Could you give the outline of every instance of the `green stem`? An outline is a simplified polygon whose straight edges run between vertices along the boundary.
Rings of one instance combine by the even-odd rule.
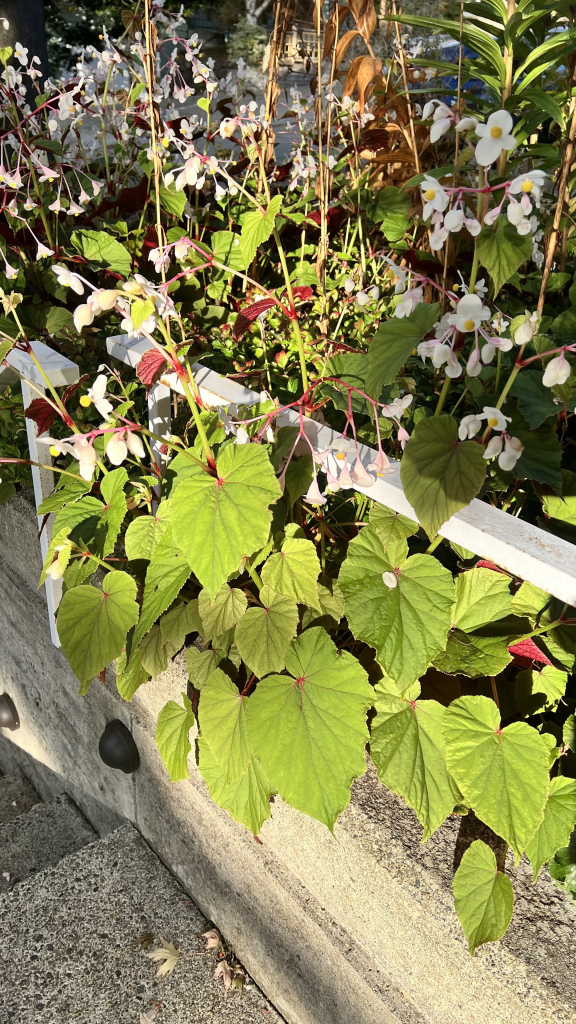
[[[304,345],[297,318],[291,320],[293,334],[298,348],[300,363],[301,375],[304,393],[308,390],[309,385],[305,358]],[[286,258],[277,227],[274,227],[274,235],[278,250],[285,281],[291,312],[292,315],[294,311],[294,298]]]
[[[251,577],[257,588],[259,592],[263,585],[260,577],[255,568],[247,564],[246,569]]]
[[[443,385],[442,389],[440,393],[435,411],[433,416],[439,416],[441,413],[447,396],[450,388],[451,382],[451,378],[446,375]]]
[[[426,550],[425,554],[430,554],[437,548],[444,538],[438,534],[430,544]]]
[[[36,195],[40,205],[40,214],[44,226],[49,247],[53,248],[53,243],[48,221],[43,207],[42,200],[35,172],[31,160],[29,160],[28,163],[32,178]]]

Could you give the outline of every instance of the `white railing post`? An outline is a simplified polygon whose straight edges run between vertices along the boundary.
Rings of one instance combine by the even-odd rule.
[[[0,367],[0,385],[21,382],[23,405],[25,410],[35,398],[45,395],[45,381],[32,359],[27,353],[15,349],[5,358],[10,368]],[[56,387],[67,386],[79,379],[79,370],[75,364],[38,340],[31,343],[36,358],[41,364],[52,385]],[[54,646],[59,647],[60,643],[56,626],[56,613],[62,594],[62,580],[55,581],[48,577],[45,584],[51,638]],[[38,445],[38,440],[49,432],[39,434],[36,421],[26,418],[26,427],[30,459],[46,466],[53,465],[47,444]],[[54,490],[55,480],[53,470],[32,466],[31,470],[36,508]],[[42,560],[45,560],[50,542],[54,516],[50,515],[43,527],[45,516],[37,516]]]

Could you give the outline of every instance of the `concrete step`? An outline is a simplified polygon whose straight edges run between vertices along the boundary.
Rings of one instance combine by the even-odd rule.
[[[235,990],[226,996],[222,982],[212,979],[218,961],[216,952],[207,953],[200,934],[210,926],[173,877],[131,825],[127,825],[0,895],[0,962],[3,968],[0,989],[0,1022],[8,1024],[138,1024],[155,1004],[161,1004],[157,1024],[282,1024],[282,1020],[255,986],[246,987],[241,997]],[[160,937],[182,949],[181,957],[173,972],[160,982],[154,978],[159,965],[145,956],[141,937],[153,938],[152,948],[160,947]]]
[[[27,812],[12,820],[0,825],[0,892],[5,890],[44,869],[56,865],[66,855],[74,853],[95,840],[96,833],[72,801],[65,795],[52,802],[36,805]]]
[[[24,813],[40,802],[40,798],[31,783],[20,770],[10,775],[0,777],[0,825],[13,819]]]

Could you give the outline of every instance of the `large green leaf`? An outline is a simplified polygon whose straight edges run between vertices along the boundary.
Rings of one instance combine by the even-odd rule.
[[[150,560],[169,524],[168,519],[168,512],[169,506],[167,502],[162,502],[159,507],[156,516],[139,516],[130,523],[126,531],[125,540],[126,555],[130,560],[141,559]]]
[[[252,263],[259,245],[267,241],[273,232],[275,223],[275,219],[282,205],[282,195],[276,195],[271,200],[264,214],[258,210],[249,213],[245,216],[240,237],[241,246],[245,262],[245,266],[249,267]]]
[[[485,226],[476,239],[476,251],[479,257],[481,265],[485,267],[491,277],[494,287],[494,294],[497,295],[503,285],[509,280],[522,264],[531,258],[532,252],[532,239],[531,234],[520,236],[514,226],[504,217],[500,216],[492,226]]]
[[[136,582],[127,574],[121,571],[112,571],[103,578],[102,590],[86,585],[79,586],[64,594],[58,610],[57,627],[61,645],[71,667],[81,684],[87,683],[121,653],[128,631],[138,620],[138,606],[136,602]]]
[[[525,722],[514,722],[502,729],[498,709],[493,700],[483,696],[465,696],[453,702],[447,710],[443,723],[448,768],[476,815],[506,841],[519,859],[542,821],[548,792],[548,745],[538,733]]]
[[[247,266],[239,235],[231,231],[215,231],[211,237],[212,252],[215,259],[219,262],[225,264],[232,269],[241,271],[247,269]]]
[[[161,630],[159,625],[154,625],[142,640],[138,648],[138,654],[142,666],[151,677],[155,678],[165,671],[168,665],[169,653],[165,645],[162,640]]]
[[[251,751],[248,739],[246,712],[246,698],[241,696],[238,689],[227,675],[217,667],[202,688],[200,698],[198,716],[202,735],[208,744],[213,755],[222,770],[227,781],[231,782],[246,772],[250,759]]]
[[[198,741],[199,759],[199,769],[209,788],[212,799],[221,807],[228,811],[235,820],[243,824],[256,835],[260,830],[264,821],[270,818],[270,799],[275,793],[265,776],[258,759],[252,754],[247,770],[243,775],[229,783],[205,740],[201,736]]]
[[[71,238],[72,244],[84,255],[87,260],[105,264],[110,269],[119,273],[124,277],[128,277],[131,270],[131,256],[127,249],[116,239],[106,231],[79,230],[73,232]]]
[[[86,495],[60,508],[55,517],[53,532],[59,533],[66,528],[70,534],[75,530],[73,539],[85,542],[95,554],[104,557],[113,551],[122,523],[127,511],[126,500],[123,489],[128,479],[125,467],[119,467],[106,475],[101,482],[101,491],[104,503],[92,496]]]
[[[229,444],[217,459],[217,477],[211,476],[194,465],[189,477],[179,484],[170,500],[174,539],[185,554],[193,571],[213,599],[230,574],[238,569],[241,559],[249,556],[264,546],[268,538],[271,520],[269,505],[280,497],[280,487],[265,449],[255,444],[240,446]]]
[[[366,392],[373,398],[378,400],[385,385],[393,383],[415,347],[432,329],[440,315],[440,304],[420,303],[408,317],[391,319],[380,324],[370,344],[368,353],[369,365],[366,380]]]
[[[402,238],[408,228],[408,213],[411,204],[409,195],[394,186],[389,186],[380,190],[370,211],[370,215],[375,223],[379,224],[388,241],[392,242]]]
[[[171,530],[167,529],[152,556],[146,575],[141,615],[133,642],[135,646],[156,620],[172,603],[190,575],[190,568],[183,553],[174,542]]]
[[[471,440],[461,442],[458,437],[458,428],[456,420],[448,415],[421,419],[407,444],[401,464],[401,478],[406,497],[414,509],[419,520],[430,537],[435,537],[442,525],[454,514],[469,503],[479,492],[485,477],[486,469],[482,446]]]
[[[207,591],[201,591],[198,600],[198,609],[202,624],[202,630],[205,641],[209,641],[221,636],[225,632],[237,624],[245,613],[247,606],[247,598],[243,591],[237,588],[231,588],[225,583],[212,602]]]
[[[565,695],[568,679],[567,673],[550,665],[544,665],[525,670],[518,673],[515,683],[515,689],[516,699],[522,713],[526,717],[535,714],[541,709],[555,705]]]
[[[520,411],[531,429],[538,428],[548,419],[556,419],[559,412],[559,406],[554,403],[554,396],[551,391],[542,384],[542,372],[534,370],[523,370],[516,378],[509,393],[518,398]]]
[[[202,627],[198,609],[198,600],[192,600],[186,604],[181,602],[162,616],[159,623],[162,635],[162,643],[167,644],[175,644],[177,649],[181,647],[188,633],[199,633]]]
[[[248,702],[247,716],[251,743],[267,777],[283,798],[296,808],[332,827],[338,815],[349,802],[351,782],[365,771],[364,749],[367,740],[366,711],[372,702],[373,692],[367,681],[367,674],[354,657],[347,652],[339,653],[326,632],[321,627],[313,627],[303,633],[290,647],[286,660],[289,675],[271,675],[260,681]]]
[[[375,705],[377,713],[371,731],[370,752],[377,769],[380,780],[391,790],[402,797],[409,806],[413,808],[424,828],[423,841],[427,840],[452,811],[460,796],[459,789],[447,771],[442,724],[445,707],[433,700],[408,700],[387,692],[380,684],[375,687]]]
[[[390,544],[411,536],[417,533],[419,527],[418,523],[405,517],[381,504],[373,503],[369,516],[369,522],[378,535],[385,548]]]
[[[455,909],[469,944],[470,954],[474,954],[476,948],[484,943],[497,940],[505,934],[513,914],[514,895],[510,879],[498,868],[494,852],[480,840],[475,840],[465,852],[453,880],[453,890],[455,901]]]
[[[567,470],[562,471],[562,496],[549,495],[545,495],[542,500],[544,509],[547,515],[551,517],[576,526],[576,473]]]
[[[320,564],[314,544],[308,540],[296,537],[286,537],[281,551],[272,555],[265,564],[261,572],[262,582],[278,594],[290,598],[299,603],[318,608],[318,594],[317,581],[320,571]]]
[[[221,660],[217,652],[211,649],[200,651],[197,647],[193,646],[187,649],[186,654],[187,671],[191,682],[196,689],[201,690]]]
[[[486,676],[496,676],[513,660],[508,650],[509,641],[507,637],[487,637],[464,633],[460,630],[455,630],[449,634],[445,651],[440,652],[434,659],[434,666],[440,671],[450,675],[464,675],[471,678]]]
[[[68,503],[72,503],[90,491],[92,486],[92,481],[85,481],[80,478],[75,479],[65,478],[66,482],[55,490],[46,498],[42,501],[37,510],[39,515],[44,515],[48,513],[59,511],[62,507]]]
[[[291,641],[295,636],[298,623],[298,609],[295,600],[275,593],[270,587],[264,585],[258,595],[263,607],[250,607],[237,626],[235,633],[235,642],[241,657],[251,671],[259,678],[269,673],[282,671],[286,663],[286,655]]]
[[[510,434],[519,438],[525,447],[513,470],[515,478],[520,479],[527,478],[543,484],[548,484],[559,494],[562,486],[561,464],[562,452],[559,438],[552,424],[546,423],[535,429],[530,429],[524,418],[520,413],[516,412],[508,429]]]
[[[453,613],[453,623],[462,630],[472,631],[511,614],[511,605],[510,580],[508,576],[483,567],[478,567],[462,573],[456,578],[455,589],[455,603]]]
[[[374,528],[368,525],[350,544],[347,557],[340,570],[339,583],[345,597],[347,618],[353,635],[376,648],[378,660],[392,679],[404,688],[422,675],[432,660],[445,646],[451,622],[451,613],[454,597],[454,586],[450,572],[430,555],[418,554],[406,559],[394,559],[391,547],[387,552]],[[390,588],[381,574],[393,572],[396,567],[397,586]]]
[[[194,724],[194,717],[189,697],[182,693],[184,707],[174,701],[170,701],[163,707],[158,716],[156,731],[156,743],[165,766],[173,782],[189,778],[187,761],[191,748],[189,733]]]
[[[550,780],[550,788],[542,822],[525,850],[533,870],[533,880],[535,881],[543,864],[548,862],[561,847],[567,846],[576,822],[576,780],[559,776]]]

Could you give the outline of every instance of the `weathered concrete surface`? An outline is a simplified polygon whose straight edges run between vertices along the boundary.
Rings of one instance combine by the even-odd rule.
[[[130,706],[118,701],[111,672],[105,689],[95,682],[86,698],[77,697],[77,684],[60,653],[51,648],[40,601],[16,581],[14,565],[0,575],[0,635],[7,637],[0,656],[0,682],[16,701],[23,724],[20,731],[0,738],[0,768],[22,764],[38,789],[63,786],[102,833],[106,830],[105,805],[132,819],[206,915],[217,923],[248,970],[291,1024],[576,1024],[576,994],[573,979],[576,906],[543,875],[533,888],[523,865],[513,874],[518,901],[511,930],[502,944],[486,946],[470,959],[454,909],[450,890],[454,861],[472,838],[469,819],[451,819],[426,846],[420,846],[421,829],[412,813],[368,774],[355,785],[352,801],[333,833],[277,800],[260,845],[213,803],[190,757],[190,782],[171,785],[154,744],[155,715],[168,699],[178,699],[186,684],[181,655],[163,676],[141,688]],[[141,754],[141,768],[133,777],[109,771],[97,759],[97,743],[105,721],[119,716],[132,730]],[[15,526],[24,534],[25,514],[10,527],[3,527],[5,540]],[[24,642],[18,623],[23,621],[34,623]],[[46,783],[43,764],[50,767]]]
[[[154,1002],[164,1004],[157,1024],[281,1024],[281,1019],[255,986],[248,987],[241,996],[235,991],[226,998],[223,983],[212,979],[218,956],[206,953],[201,934],[210,926],[131,825],[127,825],[0,896],[0,961],[2,965],[2,984],[0,988],[0,1020],[5,1024],[134,1024]],[[154,977],[159,964],[147,958],[138,939],[144,935],[158,949],[161,937],[180,948],[182,955],[173,973],[160,983]]]
[[[91,825],[67,796],[62,796],[55,801],[45,804],[38,804],[26,813],[0,826],[0,893],[45,868],[56,865],[64,856],[73,853],[94,841],[97,837]]]
[[[0,824],[10,821],[27,811],[41,801],[40,797],[32,785],[19,769],[12,774],[0,778]]]

